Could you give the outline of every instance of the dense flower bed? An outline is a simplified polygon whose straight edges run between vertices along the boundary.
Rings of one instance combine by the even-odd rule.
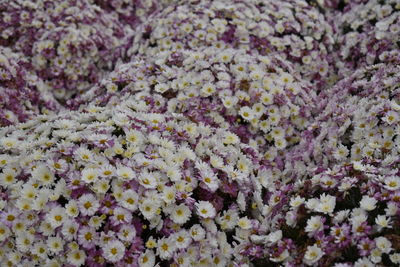
[[[0,266],[91,266],[95,267],[118,266],[334,266],[338,267],[398,266],[400,262],[400,4],[398,0],[282,0],[132,0],[0,1]]]

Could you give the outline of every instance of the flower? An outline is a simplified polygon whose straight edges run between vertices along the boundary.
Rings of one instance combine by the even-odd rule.
[[[360,207],[365,210],[367,211],[371,211],[375,209],[376,208],[377,200],[374,198],[367,196],[364,195],[361,200],[360,203]]]
[[[114,263],[119,261],[124,257],[125,253],[125,247],[123,243],[117,240],[112,240],[105,244],[103,250],[103,254],[104,258]]]
[[[65,213],[65,209],[61,207],[55,207],[49,212],[46,219],[51,225],[51,226],[55,228],[61,226],[66,219]]]
[[[186,205],[182,204],[181,204],[174,207],[172,213],[171,212],[171,217],[172,221],[178,224],[183,224],[187,222],[190,218],[191,212],[189,208]]]
[[[79,209],[81,214],[85,216],[87,215],[89,216],[94,215],[100,206],[100,205],[96,198],[93,194],[83,194],[79,199],[78,203]]]
[[[304,262],[308,265],[313,265],[319,261],[322,257],[324,254],[324,253],[321,248],[320,248],[316,245],[312,245],[314,246],[308,246],[304,256]]]
[[[67,255],[67,261],[72,264],[76,266],[80,266],[84,264],[86,259],[86,254],[81,250],[71,250]]]
[[[198,215],[203,218],[212,218],[216,215],[216,211],[214,207],[210,202],[206,201],[200,201],[196,203],[196,207]]]

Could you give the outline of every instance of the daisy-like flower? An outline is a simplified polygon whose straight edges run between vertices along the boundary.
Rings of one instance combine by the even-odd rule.
[[[324,253],[321,248],[320,248],[316,245],[312,245],[314,246],[308,246],[306,252],[304,256],[304,262],[308,265],[313,265],[319,261],[321,259],[324,254]]]
[[[117,168],[116,173],[119,178],[125,181],[128,181],[133,179],[135,174],[133,170],[130,168],[126,166],[120,166],[118,167]]]
[[[393,250],[392,245],[392,243],[385,237],[381,237],[383,236],[375,238],[375,243],[377,248],[383,253],[388,253]]]
[[[309,219],[308,218],[307,224],[305,230],[307,232],[312,234],[323,229],[323,225],[324,225],[322,221],[322,217],[320,216],[314,216]]]
[[[32,173],[32,177],[42,184],[45,185],[50,185],[54,180],[54,175],[47,166],[42,165],[37,167],[36,167]]]
[[[125,252],[125,247],[123,243],[117,240],[113,240],[108,242],[104,245],[103,252],[103,254],[104,258],[113,263],[120,261],[124,256]]]
[[[150,172],[144,171],[146,172],[141,173],[138,179],[139,183],[144,187],[148,189],[154,189],[157,185],[157,181],[155,177],[155,174]]]
[[[133,190],[131,189],[127,189],[129,190],[124,191],[121,201],[120,201],[122,206],[127,209],[131,211],[133,211],[137,210],[139,197],[137,193]]]
[[[381,119],[385,122],[390,125],[391,125],[399,121],[399,116],[398,112],[394,111],[388,111],[384,117]]]
[[[73,265],[76,266],[80,266],[84,264],[86,259],[86,254],[85,252],[81,250],[76,249],[68,252],[67,257],[67,261]]]
[[[196,206],[197,212],[200,217],[205,218],[211,218],[215,217],[216,213],[216,211],[214,207],[210,202],[206,201],[200,201],[195,204]]]
[[[92,183],[96,181],[98,177],[99,173],[100,172],[96,169],[92,168],[85,168],[82,172],[81,174],[81,178],[84,182],[88,183]]]
[[[378,227],[378,231],[380,231],[384,228],[391,228],[391,222],[390,218],[385,217],[387,216],[382,215],[378,215],[375,219],[375,223],[376,223]]]
[[[135,228],[128,225],[123,225],[120,229],[118,233],[118,238],[123,241],[130,242],[135,238],[136,234],[136,230]]]
[[[196,224],[192,226],[189,231],[190,235],[194,241],[199,241],[204,239],[206,235],[206,233],[204,229],[198,224]]]
[[[169,259],[171,258],[176,248],[175,245],[170,238],[161,238],[157,243],[157,256],[158,254],[160,258],[164,260]]]
[[[150,199],[145,199],[141,204],[140,202],[139,208],[141,212],[146,219],[151,220],[156,214],[158,207],[159,206]]]
[[[246,217],[243,217],[239,219],[237,223],[240,228],[246,230],[251,229],[252,225],[250,220]]]
[[[190,219],[191,213],[190,209],[184,204],[179,204],[181,205],[177,205],[172,209],[171,216],[172,221],[176,223],[181,225],[185,223]]]
[[[400,187],[400,177],[396,176],[388,176],[390,177],[385,177],[384,181],[385,185],[384,187],[388,190],[393,191],[395,191],[399,189]]]
[[[360,207],[365,210],[367,211],[371,211],[375,209],[376,208],[377,200],[375,198],[364,195],[361,200],[360,203]]]
[[[58,254],[64,249],[64,242],[62,238],[58,236],[52,236],[54,237],[49,237],[46,242],[48,249],[53,253],[57,255]]]
[[[148,249],[143,253],[142,252],[138,259],[138,263],[140,267],[153,267],[155,263],[155,255],[153,251],[154,250]]]
[[[78,203],[79,209],[81,214],[85,216],[90,216],[94,215],[100,206],[100,204],[96,198],[93,194],[84,194],[79,198]]]
[[[65,209],[61,207],[54,207],[56,208],[52,208],[48,214],[47,213],[46,219],[51,225],[51,226],[55,228],[61,226],[66,219],[66,216]]]
[[[191,239],[189,233],[185,230],[181,230],[173,235],[173,239],[175,242],[176,247],[179,249],[185,249],[190,245],[191,241]]]

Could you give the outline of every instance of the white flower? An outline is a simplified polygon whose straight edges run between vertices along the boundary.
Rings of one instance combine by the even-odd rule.
[[[182,204],[181,204],[174,207],[171,213],[171,218],[173,222],[178,224],[182,224],[186,223],[189,219],[191,215],[191,211],[190,210],[186,205]]]
[[[300,206],[300,205],[304,203],[305,199],[299,196],[295,196],[297,197],[291,199],[290,204],[290,206],[295,208]]]
[[[173,239],[175,244],[178,249],[186,249],[189,245],[191,242],[191,238],[189,234],[186,230],[182,230],[174,234],[172,239]]]
[[[216,213],[216,211],[214,207],[210,202],[206,201],[199,201],[199,202],[195,204],[197,209],[198,215],[203,218],[211,218],[215,217]]]
[[[83,194],[79,199],[78,204],[81,214],[85,216],[87,215],[90,216],[94,215],[100,206],[100,205],[96,198],[93,194]]]
[[[145,252],[140,255],[138,259],[138,263],[140,267],[153,267],[155,263],[155,255],[153,251],[154,250],[148,249]]]
[[[64,243],[63,239],[58,236],[54,236],[56,237],[48,237],[47,241],[47,245],[50,251],[54,253],[55,254],[57,254],[64,249]]]
[[[389,255],[390,260],[395,264],[400,264],[400,253],[396,253]]]
[[[119,166],[117,169],[116,173],[121,179],[126,181],[131,180],[133,179],[135,174],[133,170],[131,168],[124,166]]]
[[[358,259],[354,264],[354,267],[375,267],[375,266],[371,261],[366,258],[362,258]]]
[[[224,144],[235,144],[239,142],[239,137],[235,134],[230,132],[226,132],[224,136],[223,141]]]
[[[103,254],[104,258],[111,262],[116,262],[120,260],[124,257],[125,251],[125,247],[123,243],[117,240],[114,240],[107,243],[106,243],[103,249]]]
[[[139,197],[137,193],[133,190],[131,189],[129,189],[125,191],[124,190],[121,201],[121,205],[125,208],[131,211],[135,211],[137,208]]]
[[[320,203],[317,205],[316,210],[316,211],[321,212],[326,214],[328,213],[332,213],[335,207],[336,203],[336,198],[333,196],[322,194],[320,197]]]
[[[206,233],[204,229],[198,224],[194,224],[190,229],[190,232],[189,230],[190,235],[194,241],[199,241],[205,238]]]
[[[0,226],[0,242],[2,242],[7,239],[10,234],[11,233],[9,229],[6,225],[2,224]]]
[[[11,185],[15,183],[16,181],[17,172],[13,169],[9,168],[4,168],[2,173],[0,175],[0,185],[4,186],[6,187]]]
[[[71,250],[67,255],[67,261],[73,265],[78,266],[80,266],[85,263],[86,257],[86,255],[84,251],[80,250]]]
[[[309,246],[308,245],[307,250],[304,256],[304,262],[308,265],[313,265],[319,261],[322,257],[324,254],[324,252],[316,245],[312,245],[314,246]]]
[[[155,85],[155,91],[162,94],[168,90],[169,88],[170,87],[166,84],[162,83]]]
[[[390,223],[391,223],[390,218],[385,217],[387,216],[382,215],[378,215],[375,220],[375,222],[378,226],[378,230],[381,230],[383,228],[391,228]]]
[[[62,225],[66,218],[65,209],[61,207],[54,207],[56,208],[52,208],[46,217],[47,221],[51,224],[51,226],[55,228],[61,225]]]
[[[265,105],[269,105],[273,104],[274,96],[272,94],[265,92],[261,95],[261,102]]]
[[[335,150],[333,154],[334,158],[338,160],[342,160],[346,158],[348,156],[349,152],[349,151],[345,146],[341,145],[339,145],[336,150]]]
[[[392,111],[388,111],[384,117],[381,119],[384,121],[388,124],[390,125],[399,121],[399,117],[398,112]]]
[[[384,181],[385,185],[384,187],[388,190],[393,191],[398,190],[400,187],[400,177],[392,176],[388,176],[390,177],[385,177]]]
[[[146,219],[151,220],[156,214],[158,207],[157,203],[155,203],[150,199],[145,199],[139,206],[139,208],[142,214]]]
[[[278,257],[270,258],[271,261],[276,262],[281,262],[285,260],[285,259],[289,257],[289,253],[287,249],[285,249]]]
[[[216,92],[216,90],[215,85],[211,84],[212,83],[208,83],[206,84],[202,87],[201,92],[202,96],[206,97],[210,96]]]
[[[365,210],[367,211],[371,211],[375,209],[376,208],[377,200],[374,198],[365,195],[362,198],[361,202],[360,200],[360,207]]]
[[[313,233],[315,232],[323,229],[322,217],[320,216],[314,216],[309,219],[308,218],[307,224],[305,230],[305,231],[309,233]]]
[[[139,145],[144,141],[144,137],[142,133],[136,130],[132,130],[132,129],[127,132],[126,133],[126,140],[130,143],[135,145]]]
[[[218,188],[218,180],[212,171],[207,171],[207,172],[202,174],[202,182],[207,185],[211,192],[215,192]]]
[[[79,214],[79,209],[76,201],[74,200],[70,200],[68,204],[65,207],[65,211],[67,215],[73,217],[77,217]]]
[[[81,178],[84,182],[89,183],[95,182],[97,180],[98,176],[98,170],[93,168],[86,168],[82,171],[81,176]]]
[[[376,247],[384,253],[389,253],[392,249],[392,245],[390,241],[385,237],[378,237],[376,238],[375,239]]]
[[[157,253],[160,257],[160,258],[164,260],[169,259],[172,257],[174,250],[175,252],[175,247],[173,243],[169,238],[161,238],[157,243]]]
[[[276,230],[278,231],[272,232],[268,234],[266,239],[269,243],[274,244],[282,239],[282,231],[280,230]]]
[[[157,184],[157,181],[155,177],[155,174],[150,172],[144,171],[146,172],[141,173],[138,179],[140,184],[144,187],[148,189],[152,189],[156,188]]]
[[[252,225],[250,220],[249,220],[246,215],[246,217],[243,217],[238,220],[237,225],[242,229],[246,230],[251,229]]]
[[[32,173],[32,177],[39,182],[40,182],[44,185],[48,185],[52,183],[54,180],[54,175],[47,166],[42,165],[37,167],[36,167],[34,171]]]
[[[246,106],[242,107],[239,111],[239,115],[244,119],[248,121],[251,121],[254,117],[254,112],[250,107]]]
[[[223,97],[222,102],[224,106],[224,107],[228,109],[233,107],[237,104],[238,100],[239,99],[235,96],[225,96],[227,97]]]

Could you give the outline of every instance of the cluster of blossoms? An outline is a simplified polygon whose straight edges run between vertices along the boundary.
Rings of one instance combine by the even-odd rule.
[[[325,266],[349,267],[400,266],[400,53],[399,48],[400,4],[399,0],[282,0],[106,0],[0,1],[0,199],[0,266],[91,266],[95,267],[108,266],[222,266],[236,267],[265,266]]]
[[[55,97],[62,100],[86,89],[99,80],[106,71],[112,69],[117,60],[123,58],[125,53],[124,46],[126,41],[131,33],[131,29],[122,25],[114,15],[108,13],[98,7],[83,0],[66,1],[62,0],[50,1],[32,1],[19,0],[15,1],[0,1],[1,18],[0,16],[0,44],[11,48],[16,52],[22,53],[31,64],[32,70],[50,86]]]
[[[400,2],[397,0],[389,0],[385,1],[375,0],[367,1],[351,1],[345,6],[343,11],[333,11],[332,21],[337,32],[336,40],[340,48],[336,54],[342,59],[336,64],[339,71],[343,75],[348,72],[358,68],[374,64],[396,60],[400,59],[399,49],[400,41]]]
[[[199,47],[228,47],[244,49],[253,54],[258,53],[262,55],[273,55],[277,54],[281,57],[289,60],[302,75],[306,79],[312,80],[317,87],[322,87],[333,82],[337,77],[332,75],[334,64],[330,63],[335,60],[328,52],[333,50],[333,32],[331,27],[317,8],[304,1],[281,1],[237,0],[233,1],[227,0],[210,1],[206,0],[195,1],[191,0],[179,5],[174,5],[155,15],[153,19],[143,25],[142,33],[137,35],[134,43],[127,54],[137,52],[149,55],[155,55],[164,51],[179,51],[183,49]]]
[[[181,0],[114,0],[110,1],[106,0],[90,0],[90,2],[96,4],[109,13],[115,13],[118,17],[119,21],[124,24],[128,24],[132,27],[137,27],[141,25],[148,20],[151,15],[156,14],[168,6],[177,3]]]
[[[47,113],[61,109],[58,103],[53,97],[50,88],[38,77],[34,73],[30,71],[29,63],[22,54],[14,53],[8,48],[0,47],[0,126],[5,126],[19,122],[23,122],[32,117],[40,113]]]
[[[233,238],[236,224],[247,230],[254,226],[246,216],[246,204],[251,196],[260,165],[258,153],[248,145],[242,144],[234,134],[226,130],[193,123],[182,115],[152,113],[150,109],[134,110],[141,105],[131,98],[112,110],[94,106],[85,113],[70,112],[59,115],[40,116],[26,123],[2,128],[0,185],[2,186],[0,239],[3,264],[23,266],[60,266],[65,263],[80,266],[87,260],[92,264],[113,263],[117,266],[153,266],[156,254],[161,260],[169,260],[181,266],[187,266],[200,261],[202,266],[223,266],[232,260],[232,248],[228,240]]]
[[[268,150],[272,154],[271,146],[277,152],[298,143],[302,132],[307,126],[314,114],[312,109],[315,105],[316,93],[312,91],[310,83],[301,80],[293,70],[293,65],[277,56],[250,55],[241,49],[225,48],[206,48],[193,50],[184,50],[177,52],[166,51],[156,56],[138,58],[130,63],[121,65],[97,86],[70,103],[71,107],[86,107],[88,103],[111,107],[119,104],[121,98],[135,96],[136,100],[141,100],[142,105],[157,108],[158,112],[170,112],[183,114],[195,122],[200,122],[216,127],[227,128],[236,134],[243,141],[261,152]],[[268,156],[269,161],[274,162],[273,156]]]

